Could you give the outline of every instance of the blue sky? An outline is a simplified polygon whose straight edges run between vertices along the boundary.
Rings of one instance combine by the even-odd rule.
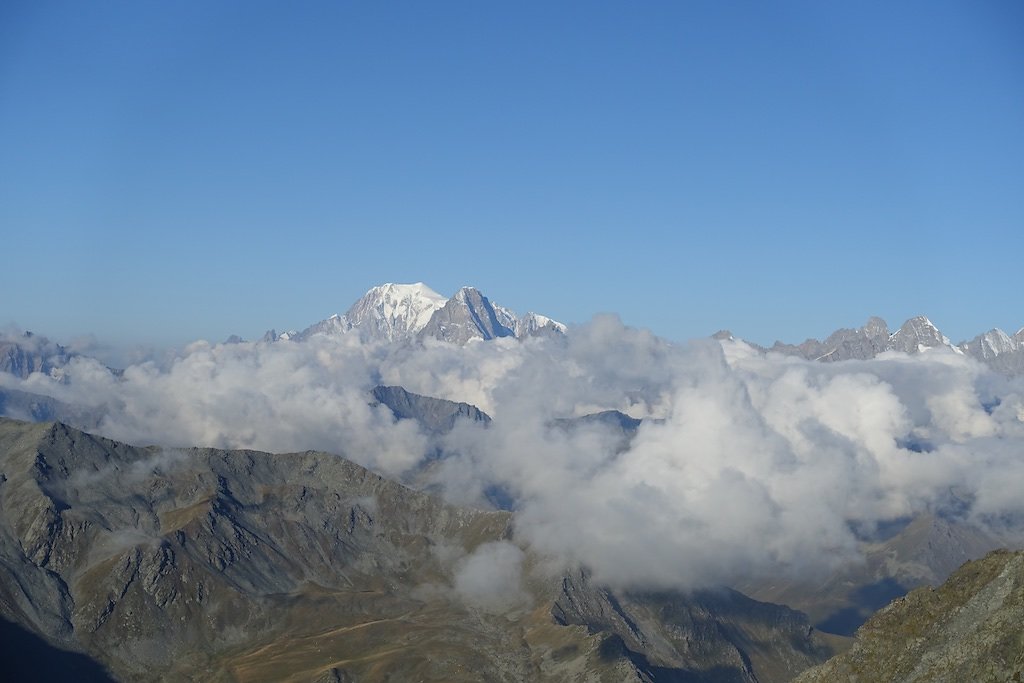
[[[726,327],[753,341],[802,340],[882,314],[894,328],[910,315],[928,314],[955,342],[996,325],[1012,332],[1024,324],[1021,296],[1024,222],[1024,4],[1017,2],[539,3],[13,2],[0,4],[0,235],[3,252],[1,320],[63,340],[88,332],[105,340],[165,344],[300,327],[345,309],[374,283],[423,281],[444,294],[471,283],[500,304],[579,323],[604,310],[674,340],[701,336]]]

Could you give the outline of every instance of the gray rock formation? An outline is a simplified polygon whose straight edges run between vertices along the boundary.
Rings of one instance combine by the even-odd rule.
[[[1024,675],[1024,552],[997,551],[980,560],[966,563],[938,588],[920,588],[895,601],[872,617],[858,632],[855,644],[850,650],[803,674],[796,679],[798,683],[832,683],[836,681],[899,681],[905,683],[959,683],[963,681],[1021,681]]]
[[[374,387],[371,393],[375,402],[387,406],[398,419],[413,419],[428,433],[438,435],[449,432],[460,419],[486,424],[492,420],[488,415],[471,404],[446,400],[412,393],[399,386],[381,386]]]
[[[1009,376],[1024,374],[1024,327],[1011,336],[996,328],[980,335],[968,342],[961,343],[959,347],[964,353],[990,366],[993,370]]]
[[[700,591],[688,594],[672,592],[642,593],[617,593],[590,585],[585,572],[573,572],[564,578],[551,612],[559,624],[581,624],[591,630],[612,634],[608,649],[625,654],[649,680],[752,683],[769,680],[786,681],[829,654],[831,647],[810,628],[805,615],[782,606],[758,602],[732,590]]]
[[[66,348],[47,339],[29,332],[19,335],[0,335],[0,372],[6,372],[23,379],[35,372],[52,375],[61,368],[66,365],[73,355]]]
[[[958,351],[928,318],[923,316],[917,316],[906,321],[897,332],[893,334],[889,341],[888,349],[907,353],[916,353],[926,349],[946,347]]]
[[[862,328],[837,330],[824,341],[809,339],[798,345],[776,342],[769,350],[754,344],[749,345],[763,352],[768,351],[825,362],[832,362],[853,359],[868,360],[885,351],[897,351],[913,354],[936,348],[944,348],[975,358],[997,372],[1009,376],[1024,374],[1024,327],[1012,336],[997,328],[954,346],[927,317],[919,316],[908,320],[894,333],[890,334],[884,320],[872,316]],[[734,337],[728,331],[720,331],[712,337],[721,341],[734,341]]]
[[[565,325],[539,314],[529,312],[517,320],[514,327],[515,335],[519,338],[523,338],[535,336],[558,337],[565,334],[567,330]]]
[[[423,329],[418,333],[420,338],[430,337],[451,343],[463,345],[473,339],[486,340],[515,336],[515,317],[506,310],[492,305],[490,301],[477,290],[470,287],[463,287],[437,311],[433,315]]]
[[[799,345],[776,343],[770,350],[775,352],[798,356],[811,360],[831,362],[853,359],[867,360],[882,352],[893,350],[908,353],[917,353],[926,349],[944,347],[959,352],[926,317],[919,316],[906,321],[896,333],[890,334],[885,321],[877,317],[870,318],[864,326],[856,329],[839,329],[822,342],[811,338]]]
[[[1013,353],[1019,350],[1024,342],[1024,328],[1011,337],[997,327],[987,332],[979,335],[970,341],[960,344],[960,348],[967,354],[980,360],[990,361],[1002,355]]]
[[[771,351],[798,356],[811,360],[830,362],[853,359],[868,359],[889,348],[890,335],[885,321],[877,317],[871,317],[863,327],[854,329],[840,329],[833,333],[823,342],[813,339],[809,339],[797,346],[776,342]]]

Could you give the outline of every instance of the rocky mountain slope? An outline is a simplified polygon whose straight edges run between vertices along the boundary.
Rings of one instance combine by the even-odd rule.
[[[889,538],[864,543],[862,547],[864,562],[844,568],[818,581],[787,581],[769,580],[737,586],[740,590],[758,599],[789,605],[808,614],[817,629],[841,635],[852,635],[875,611],[914,588],[926,585],[938,585],[966,561],[979,558],[1001,545],[999,541],[980,529],[959,521],[948,520],[935,515],[925,514],[907,522]]]
[[[24,658],[40,651],[81,663],[74,653],[86,654],[114,680],[297,681],[301,680],[588,681],[784,681],[832,652],[800,613],[730,592],[637,594],[591,584],[585,572],[553,573],[540,560],[517,546],[509,513],[458,509],[384,479],[338,456],[312,452],[277,455],[248,451],[143,449],[96,437],[59,424],[0,420],[0,614],[8,631],[39,646],[8,653],[10,666],[42,671],[42,664]]]
[[[858,631],[855,643],[849,651],[798,677],[797,683],[832,683],[836,681],[891,681],[933,683],[971,681],[1021,681],[1024,673],[1024,552],[995,551],[983,559],[966,563],[938,588],[920,588],[882,609]]]

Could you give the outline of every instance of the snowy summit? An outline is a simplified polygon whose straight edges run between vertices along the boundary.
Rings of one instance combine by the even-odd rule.
[[[531,312],[520,318],[510,310],[491,303],[489,299],[473,287],[463,287],[451,298],[444,297],[420,281],[413,284],[387,283],[373,287],[342,315],[336,314],[309,327],[294,337],[300,340],[316,335],[333,335],[357,332],[362,338],[391,342],[427,337],[461,345],[477,340],[488,340],[504,337],[522,338],[531,336],[565,334],[566,325]]]

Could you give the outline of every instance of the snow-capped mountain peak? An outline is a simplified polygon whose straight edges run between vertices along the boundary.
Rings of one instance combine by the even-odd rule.
[[[565,334],[568,328],[564,324],[542,315],[532,312],[528,312],[517,321],[515,329],[517,337],[521,337],[554,334]]]
[[[519,319],[513,311],[494,304],[475,287],[463,286],[450,298],[446,298],[419,281],[412,284],[387,283],[370,288],[344,315],[336,314],[311,326],[293,337],[299,341],[317,335],[336,335],[354,332],[367,339],[390,342],[430,338],[457,344],[465,344],[473,340],[489,340],[504,337],[522,338],[528,336],[565,334],[566,326],[545,316],[531,313]]]
[[[447,299],[421,282],[410,284],[387,283],[372,288],[349,309],[344,317],[352,328],[365,330],[375,336],[392,341],[412,337],[425,327],[433,314],[447,303]]]
[[[995,328],[978,336],[971,341],[962,343],[960,347],[963,352],[982,360],[990,360],[1002,355],[1012,353],[1024,348],[1024,344],[1016,338],[1007,334],[999,328]]]

